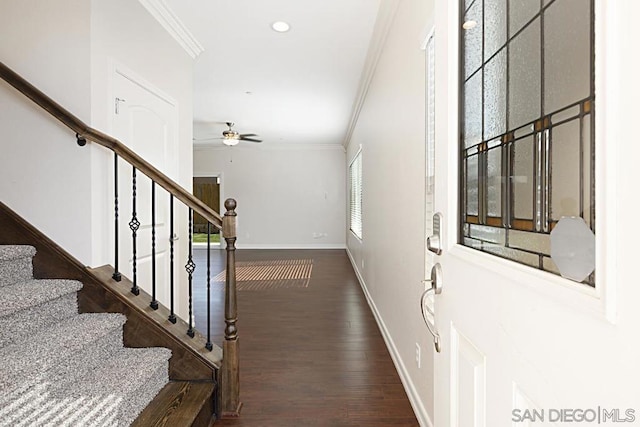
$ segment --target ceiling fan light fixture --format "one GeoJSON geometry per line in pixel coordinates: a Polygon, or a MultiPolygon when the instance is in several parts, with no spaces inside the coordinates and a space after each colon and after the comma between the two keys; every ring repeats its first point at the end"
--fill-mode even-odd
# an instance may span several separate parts
{"type": "Polygon", "coordinates": [[[271,24],[271,26],[273,30],[277,32],[282,33],[286,32],[290,30],[290,26],[287,22],[281,21],[277,21],[271,24]]]}
{"type": "Polygon", "coordinates": [[[233,146],[237,145],[240,141],[239,136],[235,135],[237,136],[233,136],[229,137],[225,136],[222,140],[223,143],[228,146],[233,146]]]}

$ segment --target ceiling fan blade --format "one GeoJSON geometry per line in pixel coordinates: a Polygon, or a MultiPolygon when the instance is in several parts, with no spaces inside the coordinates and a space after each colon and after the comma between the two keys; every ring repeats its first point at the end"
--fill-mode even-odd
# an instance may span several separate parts
{"type": "Polygon", "coordinates": [[[253,142],[260,143],[263,141],[259,139],[249,138],[245,138],[241,137],[240,140],[244,141],[248,141],[253,142]]]}
{"type": "Polygon", "coordinates": [[[210,137],[208,138],[193,138],[193,141],[196,142],[209,141],[225,139],[222,137],[210,137]]]}
{"type": "Polygon", "coordinates": [[[249,134],[240,134],[240,137],[243,138],[248,137],[257,136],[257,134],[251,133],[249,134]]]}

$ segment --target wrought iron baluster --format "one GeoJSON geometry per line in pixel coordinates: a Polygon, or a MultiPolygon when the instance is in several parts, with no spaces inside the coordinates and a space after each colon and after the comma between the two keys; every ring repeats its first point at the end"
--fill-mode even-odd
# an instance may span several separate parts
{"type": "Polygon", "coordinates": [[[210,252],[211,248],[211,223],[207,221],[207,341],[205,346],[210,352],[213,347],[211,341],[211,317],[210,319],[211,311],[211,296],[210,291],[211,269],[211,256],[210,252]]]}
{"type": "Polygon", "coordinates": [[[174,196],[170,193],[170,234],[169,238],[170,246],[170,276],[169,280],[170,282],[170,314],[168,319],[171,323],[175,324],[177,320],[174,310],[174,196]]]}
{"type": "Polygon", "coordinates": [[[152,299],[150,303],[150,307],[154,310],[158,310],[158,302],[156,298],[156,229],[155,231],[156,224],[156,220],[155,185],[155,181],[152,180],[151,193],[151,201],[152,225],[151,229],[152,249],[152,255],[151,259],[152,265],[152,299]]]}
{"type": "Polygon", "coordinates": [[[118,194],[118,155],[114,152],[114,272],[112,278],[116,281],[121,281],[121,274],[119,271],[119,230],[118,221],[119,217],[118,194]]]}
{"type": "Polygon", "coordinates": [[[192,234],[193,216],[193,210],[189,207],[189,217],[188,226],[189,228],[188,233],[189,237],[188,260],[187,265],[186,263],[185,268],[188,274],[188,299],[189,321],[189,327],[187,331],[187,335],[193,338],[195,336],[195,332],[193,328],[193,273],[195,270],[196,266],[193,260],[192,234]]]}
{"type": "Polygon", "coordinates": [[[135,295],[139,295],[140,290],[137,284],[137,232],[140,226],[140,222],[137,218],[136,205],[136,166],[133,167],[132,182],[132,218],[130,222],[129,221],[129,226],[132,231],[132,238],[133,242],[132,249],[132,265],[133,285],[130,291],[135,295]]]}

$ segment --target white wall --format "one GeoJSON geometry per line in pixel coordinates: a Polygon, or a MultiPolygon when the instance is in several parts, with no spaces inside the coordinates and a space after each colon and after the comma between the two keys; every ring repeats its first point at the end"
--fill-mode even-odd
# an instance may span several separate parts
{"type": "MultiPolygon", "coordinates": [[[[122,67],[176,102],[178,114],[177,182],[191,191],[192,175],[192,132],[193,60],[138,1],[124,0],[91,0],[91,66],[92,126],[108,133],[113,133],[111,118],[115,95],[112,90],[113,72],[115,67],[122,67]]],[[[96,150],[92,157],[92,188],[94,212],[92,216],[93,254],[92,261],[94,265],[113,264],[113,154],[106,150],[96,150]]],[[[185,269],[177,269],[178,278],[177,313],[184,319],[188,319],[187,294],[187,279],[185,269]]],[[[187,236],[188,226],[186,213],[176,203],[176,232],[181,236],[187,236]]],[[[178,239],[175,258],[183,265],[187,258],[187,239],[178,239]]],[[[129,219],[122,211],[123,219],[120,225],[125,227],[129,219]]]]}
{"type": "MultiPolygon", "coordinates": [[[[192,132],[193,60],[147,11],[138,1],[122,0],[93,0],[91,18],[92,122],[93,126],[108,133],[112,133],[111,110],[114,105],[114,95],[111,90],[113,67],[123,66],[177,102],[179,118],[178,127],[178,183],[191,190],[192,166],[192,132]]],[[[92,156],[92,174],[95,210],[92,224],[94,237],[93,259],[96,266],[112,262],[112,230],[104,227],[105,223],[111,225],[113,208],[112,193],[112,153],[101,149],[92,156]]]]}
{"type": "MultiPolygon", "coordinates": [[[[139,2],[123,0],[63,0],[52,2],[33,0],[5,0],[0,5],[0,59],[86,123],[106,133],[111,133],[110,112],[113,102],[110,90],[112,64],[122,65],[175,100],[178,106],[178,182],[187,189],[191,189],[192,167],[192,59],[146,10],[139,2]]],[[[0,83],[0,147],[0,200],[37,227],[86,265],[97,266],[113,262],[113,221],[112,152],[91,143],[81,148],[76,145],[74,134],[4,83],[0,83]]],[[[186,239],[179,241],[178,259],[185,259],[186,239]]],[[[186,234],[186,221],[179,233],[186,234]]],[[[185,314],[184,307],[178,307],[178,314],[185,314]]]]}
{"type": "MultiPolygon", "coordinates": [[[[84,263],[90,263],[91,200],[90,171],[91,146],[78,147],[73,134],[4,82],[0,80],[0,200],[37,227],[84,263]]],[[[89,26],[90,4],[82,0],[61,0],[53,2],[44,2],[37,0],[3,0],[0,4],[0,60],[87,123],[90,119],[90,49],[89,26]]]]}
{"type": "Polygon", "coordinates": [[[425,101],[425,53],[421,48],[428,32],[433,9],[433,1],[404,0],[399,2],[399,7],[385,43],[362,109],[347,150],[347,166],[361,145],[363,165],[363,240],[358,240],[351,232],[347,232],[347,245],[349,253],[381,324],[419,420],[425,424],[433,412],[433,341],[420,316],[419,301],[422,292],[425,266],[424,242],[425,222],[425,101]],[[421,347],[421,369],[415,363],[415,348],[417,342],[421,347]]]}
{"type": "Polygon", "coordinates": [[[211,148],[196,147],[194,155],[194,175],[199,176],[213,176],[222,174],[221,191],[222,200],[231,197],[236,199],[238,204],[238,248],[345,248],[345,174],[344,170],[345,154],[342,146],[311,145],[302,147],[269,145],[269,141],[265,141],[261,146],[242,144],[232,148],[224,147],[211,148]]]}

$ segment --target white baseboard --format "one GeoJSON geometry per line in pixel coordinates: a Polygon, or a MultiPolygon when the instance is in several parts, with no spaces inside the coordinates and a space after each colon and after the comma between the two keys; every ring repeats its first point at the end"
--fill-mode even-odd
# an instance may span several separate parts
{"type": "Polygon", "coordinates": [[[239,243],[235,245],[237,249],[346,249],[346,245],[344,243],[340,243],[332,244],[333,243],[323,244],[320,243],[316,244],[295,244],[297,243],[289,244],[265,244],[239,243]]]}
{"type": "Polygon", "coordinates": [[[428,427],[433,427],[433,422],[422,402],[403,362],[392,338],[374,302],[369,293],[364,280],[348,247],[347,246],[346,251],[353,267],[364,294],[371,309],[393,361],[414,412],[421,426],[428,427]]]}

